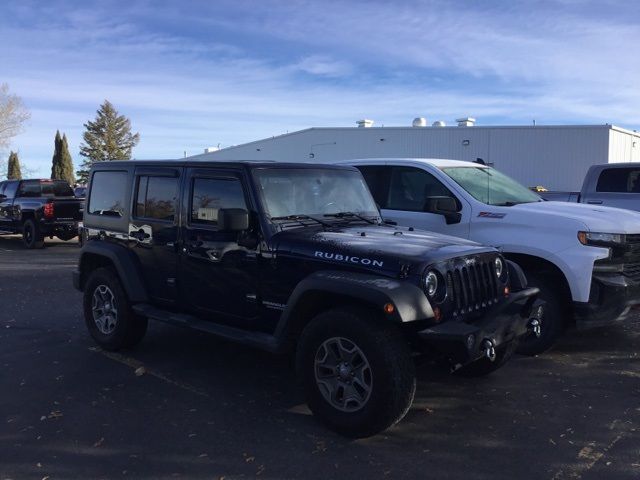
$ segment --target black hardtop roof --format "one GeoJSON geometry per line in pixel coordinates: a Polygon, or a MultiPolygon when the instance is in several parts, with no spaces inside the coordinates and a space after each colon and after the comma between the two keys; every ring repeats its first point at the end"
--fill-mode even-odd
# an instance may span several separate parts
{"type": "Polygon", "coordinates": [[[159,160],[121,160],[119,161],[112,161],[96,162],[92,167],[93,170],[97,170],[116,169],[124,167],[138,166],[147,167],[175,167],[206,168],[241,167],[249,169],[264,168],[287,168],[316,169],[355,170],[355,167],[344,165],[309,163],[304,163],[269,161],[262,160],[258,161],[247,160],[237,161],[217,161],[159,160]]]}

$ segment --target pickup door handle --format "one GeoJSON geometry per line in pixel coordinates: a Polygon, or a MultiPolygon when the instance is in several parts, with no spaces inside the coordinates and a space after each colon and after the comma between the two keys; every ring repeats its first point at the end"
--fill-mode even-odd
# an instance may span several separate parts
{"type": "Polygon", "coordinates": [[[586,202],[589,204],[596,204],[598,205],[603,204],[603,201],[601,200],[590,200],[586,202]]]}

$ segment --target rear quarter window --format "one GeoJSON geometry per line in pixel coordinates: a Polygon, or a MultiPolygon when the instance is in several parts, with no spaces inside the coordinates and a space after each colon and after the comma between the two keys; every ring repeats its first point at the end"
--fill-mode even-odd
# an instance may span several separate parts
{"type": "Polygon", "coordinates": [[[640,193],[640,169],[636,168],[612,168],[601,171],[596,188],[596,192],[611,193],[640,193]]]}
{"type": "Polygon", "coordinates": [[[128,175],[126,171],[98,171],[93,174],[90,194],[87,211],[90,214],[114,217],[124,217],[126,209],[126,196],[128,184],[128,175]]]}

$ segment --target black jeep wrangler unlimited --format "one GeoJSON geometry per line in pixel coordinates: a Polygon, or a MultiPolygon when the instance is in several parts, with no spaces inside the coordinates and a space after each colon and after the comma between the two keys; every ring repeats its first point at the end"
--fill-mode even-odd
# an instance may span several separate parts
{"type": "Polygon", "coordinates": [[[361,437],[375,434],[399,421],[410,408],[416,387],[415,356],[426,354],[446,359],[455,371],[467,375],[484,375],[502,366],[512,354],[519,338],[536,327],[541,310],[536,300],[538,289],[526,287],[526,280],[518,266],[506,260],[494,249],[456,238],[382,224],[379,212],[360,172],[351,167],[241,162],[130,161],[101,163],[92,169],[84,220],[84,243],[73,284],[84,293],[84,316],[91,335],[100,346],[111,351],[135,345],[144,336],[149,318],[202,330],[273,352],[294,352],[309,408],[329,427],[347,436],[361,437]]]}

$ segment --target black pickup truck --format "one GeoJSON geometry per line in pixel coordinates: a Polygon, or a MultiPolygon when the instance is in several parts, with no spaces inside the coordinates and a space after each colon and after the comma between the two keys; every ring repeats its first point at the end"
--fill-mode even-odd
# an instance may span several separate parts
{"type": "Polygon", "coordinates": [[[429,355],[445,360],[460,375],[483,376],[503,365],[513,353],[519,339],[531,331],[537,334],[542,306],[536,303],[537,288],[528,288],[521,268],[503,258],[497,250],[462,239],[384,224],[361,174],[355,168],[304,164],[130,161],[101,163],[92,169],[82,235],[85,239],[73,284],[84,293],[83,307],[86,324],[95,342],[110,351],[134,346],[144,337],[148,318],[208,332],[273,352],[293,352],[311,411],[340,434],[357,437],[372,435],[400,420],[410,408],[416,386],[414,356],[429,355]]]}
{"type": "Polygon", "coordinates": [[[63,240],[69,240],[77,236],[79,223],[82,219],[82,200],[76,198],[72,189],[66,181],[42,179],[12,180],[0,182],[0,234],[22,234],[25,246],[30,249],[44,247],[44,237],[57,237],[63,240]]]}

